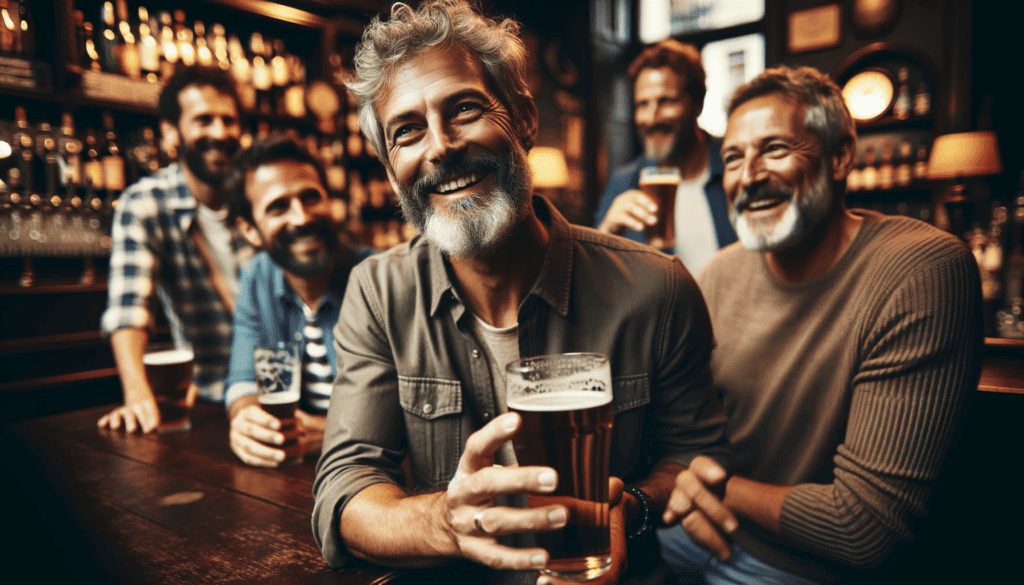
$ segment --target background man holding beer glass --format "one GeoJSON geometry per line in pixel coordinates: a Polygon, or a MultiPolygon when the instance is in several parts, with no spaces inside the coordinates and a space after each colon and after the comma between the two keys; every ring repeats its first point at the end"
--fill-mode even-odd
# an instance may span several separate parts
{"type": "Polygon", "coordinates": [[[332,334],[351,267],[368,253],[354,251],[339,240],[339,226],[329,216],[323,166],[305,149],[287,137],[254,143],[237,157],[225,185],[229,208],[228,219],[253,246],[263,249],[244,267],[234,317],[230,367],[225,398],[231,420],[230,445],[239,458],[250,465],[273,467],[285,461],[288,445],[300,455],[304,445],[318,446],[331,393],[331,387],[337,368],[332,334]],[[297,377],[295,387],[285,389],[290,402],[267,408],[284,409],[284,417],[275,417],[260,407],[254,350],[258,348],[274,352],[286,346],[285,355],[295,355],[296,367],[286,369],[297,377]],[[296,436],[310,433],[300,441],[296,436]]]}
{"type": "Polygon", "coordinates": [[[722,151],[731,218],[741,241],[719,253],[700,276],[718,342],[711,358],[715,382],[729,416],[729,439],[735,450],[735,474],[730,477],[714,462],[698,457],[679,478],[663,520],[682,524],[658,531],[664,553],[687,582],[730,583],[881,582],[901,543],[912,538],[914,518],[923,515],[980,374],[982,343],[979,271],[971,253],[959,239],[917,220],[844,207],[845,179],[855,161],[856,129],[836,84],[812,68],[769,70],[737,90],[731,101],[722,151]]]}
{"type": "Polygon", "coordinates": [[[233,154],[237,151],[241,132],[235,87],[229,73],[216,68],[180,67],[163,88],[160,98],[161,131],[169,141],[178,145],[182,163],[175,163],[127,188],[119,198],[112,226],[108,306],[101,319],[102,333],[110,339],[126,402],[99,420],[100,428],[153,431],[161,421],[152,388],[145,375],[143,359],[154,318],[149,308],[159,296],[177,346],[190,346],[194,353],[193,383],[202,399],[222,401],[231,340],[231,314],[237,289],[237,265],[249,247],[226,226],[221,187],[233,154]]]}
{"type": "Polygon", "coordinates": [[[725,194],[722,187],[722,163],[719,153],[721,141],[709,135],[696,124],[702,110],[706,91],[705,76],[699,53],[692,45],[669,39],[648,47],[629,66],[628,73],[634,84],[634,120],[645,153],[612,175],[597,207],[594,224],[599,230],[674,251],[695,276],[719,249],[735,241],[736,236],[729,222],[725,194]],[[664,172],[658,173],[659,180],[645,180],[641,171],[649,166],[674,169],[677,175],[671,183],[664,172]]]}
{"type": "MultiPolygon", "coordinates": [[[[416,10],[396,3],[389,22],[374,21],[366,30],[355,57],[356,78],[348,87],[358,101],[361,130],[372,140],[409,220],[422,236],[362,263],[352,271],[335,335],[339,364],[315,486],[314,535],[329,565],[341,565],[349,554],[389,566],[438,566],[465,583],[503,578],[533,583],[553,552],[535,546],[509,547],[510,538],[565,528],[570,510],[558,503],[528,510],[502,504],[531,494],[551,494],[563,479],[550,467],[516,466],[507,444],[521,426],[520,416],[506,412],[504,365],[520,357],[588,351],[608,356],[613,389],[610,473],[630,486],[619,502],[621,483],[610,494],[612,570],[602,578],[612,583],[626,568],[627,533],[639,532],[659,515],[678,471],[699,453],[725,460],[722,446],[724,419],[711,390],[708,363],[712,336],[700,291],[679,261],[645,246],[570,224],[544,199],[532,196],[526,153],[537,133],[537,112],[524,80],[525,53],[516,22],[487,20],[461,1],[424,1],[416,10]],[[407,455],[412,476],[407,482],[401,464],[407,455]]],[[[652,537],[629,540],[629,571],[650,570],[644,550],[660,562],[652,537]]]]}

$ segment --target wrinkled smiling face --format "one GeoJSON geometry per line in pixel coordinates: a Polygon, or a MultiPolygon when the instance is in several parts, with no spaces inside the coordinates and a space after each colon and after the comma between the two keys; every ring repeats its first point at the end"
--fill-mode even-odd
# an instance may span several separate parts
{"type": "Polygon", "coordinates": [[[829,212],[834,204],[827,157],[822,157],[820,141],[806,129],[806,107],[784,99],[775,93],[750,100],[738,107],[730,117],[723,142],[722,154],[724,164],[723,183],[729,204],[730,221],[745,248],[756,251],[775,252],[791,248],[801,243],[829,212]]]}
{"type": "Polygon", "coordinates": [[[463,51],[434,48],[410,59],[399,67],[388,92],[377,101],[376,108],[384,131],[389,177],[400,199],[406,219],[427,239],[450,256],[466,258],[475,256],[492,249],[504,239],[528,209],[531,186],[526,154],[507,110],[490,89],[481,62],[463,51]]]}

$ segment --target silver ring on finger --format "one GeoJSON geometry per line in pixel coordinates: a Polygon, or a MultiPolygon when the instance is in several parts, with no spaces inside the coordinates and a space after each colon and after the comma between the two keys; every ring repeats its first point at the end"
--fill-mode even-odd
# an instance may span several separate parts
{"type": "Polygon", "coordinates": [[[474,520],[475,526],[478,531],[483,534],[490,534],[490,532],[485,529],[482,524],[482,515],[485,510],[479,510],[474,516],[474,520]]]}

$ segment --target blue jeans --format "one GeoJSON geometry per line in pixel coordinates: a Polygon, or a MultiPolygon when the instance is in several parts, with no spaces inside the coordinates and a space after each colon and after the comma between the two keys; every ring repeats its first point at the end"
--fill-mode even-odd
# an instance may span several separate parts
{"type": "Polygon", "coordinates": [[[672,570],[680,584],[687,585],[705,583],[709,585],[735,585],[758,584],[800,585],[816,585],[816,582],[776,568],[760,560],[736,544],[732,544],[732,557],[726,562],[721,561],[706,549],[693,542],[679,525],[656,530],[663,557],[672,570]]]}

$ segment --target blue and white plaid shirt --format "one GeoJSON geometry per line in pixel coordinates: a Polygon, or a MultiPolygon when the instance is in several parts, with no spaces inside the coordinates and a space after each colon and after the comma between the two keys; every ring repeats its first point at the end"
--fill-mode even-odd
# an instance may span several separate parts
{"type": "MultiPolygon", "coordinates": [[[[122,328],[152,329],[154,322],[152,309],[155,297],[160,298],[176,344],[191,344],[195,356],[193,381],[198,387],[202,398],[213,401],[222,401],[231,348],[232,317],[210,281],[204,260],[188,235],[196,214],[197,203],[185,182],[184,171],[178,164],[173,164],[127,188],[120,197],[112,226],[112,247],[108,291],[108,306],[101,319],[101,329],[105,338],[122,328]]],[[[248,245],[236,235],[231,243],[236,256],[248,245]]]]}

